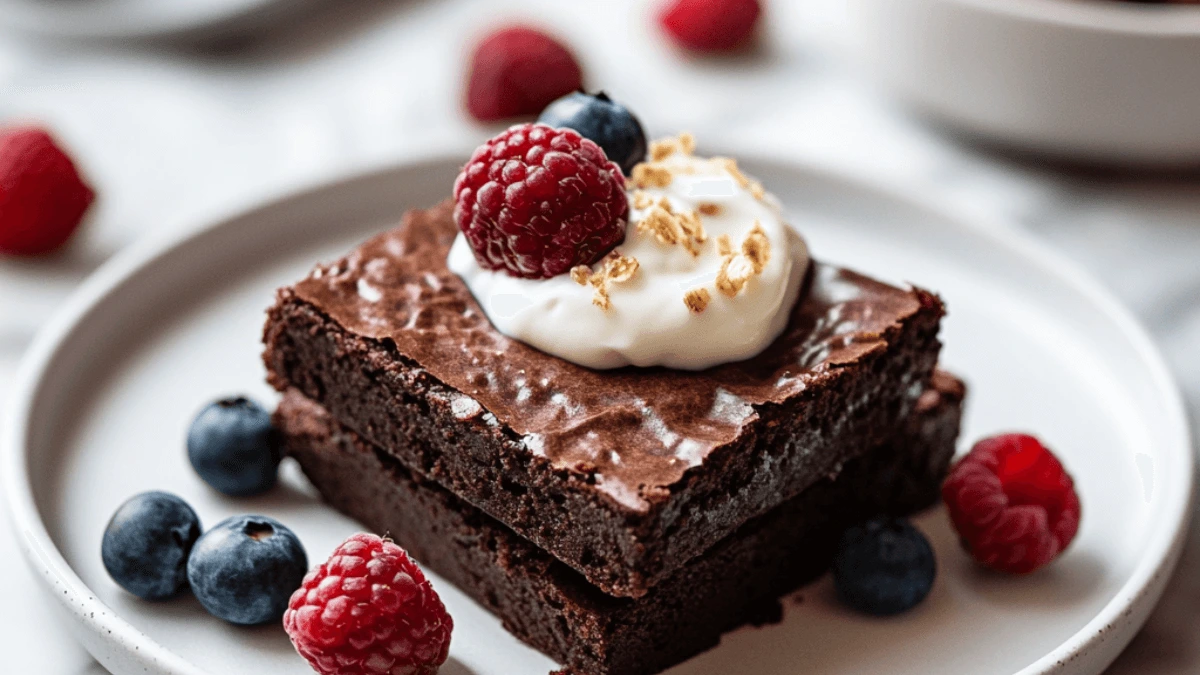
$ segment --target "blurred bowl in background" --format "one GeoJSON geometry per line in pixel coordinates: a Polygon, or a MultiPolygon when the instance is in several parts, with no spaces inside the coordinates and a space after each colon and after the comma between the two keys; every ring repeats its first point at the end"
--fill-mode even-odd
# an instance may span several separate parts
{"type": "Polygon", "coordinates": [[[960,130],[1018,148],[1074,161],[1169,167],[1200,165],[1200,6],[1147,4],[1116,0],[850,0],[851,48],[877,81],[909,103],[960,130]]]}
{"type": "Polygon", "coordinates": [[[64,39],[135,39],[177,37],[197,38],[212,37],[254,26],[261,26],[265,22],[312,0],[0,0],[0,25],[24,32],[64,39]]]}

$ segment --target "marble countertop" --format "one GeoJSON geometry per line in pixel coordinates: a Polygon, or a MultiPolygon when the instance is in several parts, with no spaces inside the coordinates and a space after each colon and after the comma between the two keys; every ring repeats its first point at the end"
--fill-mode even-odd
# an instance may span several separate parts
{"type": "MultiPolygon", "coordinates": [[[[686,60],[665,44],[653,29],[648,3],[632,0],[568,3],[552,0],[375,0],[362,3],[330,3],[242,38],[184,48],[142,43],[95,45],[40,42],[0,34],[0,120],[33,119],[48,122],[74,151],[101,196],[91,221],[66,253],[45,261],[0,260],[0,394],[37,329],[86,275],[112,254],[147,232],[191,226],[305,184],[441,147],[457,147],[495,132],[471,123],[458,108],[464,46],[476,35],[501,19],[531,19],[555,29],[578,50],[592,87],[601,86],[635,107],[655,133],[687,128],[721,146],[769,144],[781,152],[929,194],[1026,229],[1086,267],[1133,309],[1162,346],[1197,419],[1200,404],[1200,176],[1164,176],[1053,167],[974,146],[925,124],[869,86],[840,55],[840,3],[812,0],[774,3],[761,50],[731,59],[686,60]]],[[[11,672],[62,675],[103,672],[59,627],[19,559],[8,520],[0,520],[0,649],[11,672]]],[[[1193,531],[1177,574],[1147,627],[1110,671],[1114,675],[1151,672],[1169,675],[1200,672],[1200,531],[1193,531]]]]}

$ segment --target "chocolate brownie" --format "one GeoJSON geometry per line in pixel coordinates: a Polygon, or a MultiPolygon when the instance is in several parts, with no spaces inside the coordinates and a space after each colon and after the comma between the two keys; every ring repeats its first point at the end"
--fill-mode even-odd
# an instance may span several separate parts
{"type": "Polygon", "coordinates": [[[497,615],[512,634],[581,675],[636,675],[657,672],[717,644],[721,633],[743,624],[779,618],[779,596],[818,576],[828,565],[837,536],[848,523],[882,512],[904,514],[934,503],[954,449],[962,407],[963,385],[949,376],[938,377],[909,420],[886,443],[845,464],[837,478],[824,479],[795,498],[744,525],[639,598],[617,598],[600,591],[573,570],[463,500],[408,471],[388,453],[380,451],[334,421],[322,408],[294,392],[287,394],[276,416],[288,450],[331,504],[378,532],[387,532],[422,563],[497,615]]]}
{"type": "Polygon", "coordinates": [[[264,336],[270,381],[279,389],[295,388],[325,407],[336,419],[425,479],[434,481],[550,552],[612,595],[638,597],[748,520],[792,498],[868,448],[881,444],[908,416],[931,377],[940,347],[937,335],[943,308],[938,298],[924,290],[896,288],[843,269],[813,262],[787,328],[771,346],[752,359],[695,372],[658,368],[586,369],[534,349],[495,331],[461,280],[446,268],[446,255],[456,233],[449,201],[429,210],[409,212],[399,228],[375,237],[341,260],[316,268],[307,279],[281,290],[269,315],[264,336]]]}

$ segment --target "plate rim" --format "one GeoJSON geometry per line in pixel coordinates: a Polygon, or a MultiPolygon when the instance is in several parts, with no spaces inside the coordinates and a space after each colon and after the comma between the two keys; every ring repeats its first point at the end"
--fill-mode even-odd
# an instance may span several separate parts
{"type": "MultiPolygon", "coordinates": [[[[39,580],[62,607],[77,618],[90,613],[87,625],[76,630],[90,630],[103,642],[119,642],[126,657],[170,675],[208,675],[139,630],[97,598],[69,564],[50,537],[34,499],[26,450],[30,429],[27,420],[56,354],[97,304],[121,289],[157,258],[241,221],[284,206],[288,203],[386,175],[462,161],[458,145],[415,153],[401,160],[375,164],[331,180],[314,180],[187,226],[149,234],[122,250],[89,275],[38,333],[23,356],[0,420],[0,483],[22,555],[39,580]],[[50,589],[51,580],[63,590],[50,589]]],[[[1037,241],[1032,235],[992,214],[974,212],[952,202],[916,192],[904,184],[846,170],[830,164],[792,157],[775,150],[751,146],[738,153],[744,163],[772,163],[906,204],[964,226],[1051,273],[1090,301],[1135,348],[1167,405],[1165,411],[1181,470],[1172,474],[1181,483],[1183,499],[1166,505],[1166,516],[1154,530],[1144,553],[1113,597],[1087,623],[1053,649],[1014,675],[1036,675],[1060,672],[1110,638],[1108,629],[1142,610],[1139,627],[1156,603],[1180,555],[1195,498],[1194,459],[1188,415],[1181,391],[1156,344],[1130,311],[1092,276],[1062,254],[1037,241]]]]}

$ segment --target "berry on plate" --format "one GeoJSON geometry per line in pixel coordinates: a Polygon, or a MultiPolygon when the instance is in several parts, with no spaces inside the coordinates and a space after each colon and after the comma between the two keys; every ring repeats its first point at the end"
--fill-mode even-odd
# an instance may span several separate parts
{"type": "Polygon", "coordinates": [[[31,256],[48,253],[64,245],[72,236],[95,197],[94,192],[82,179],[70,157],[61,149],[47,132],[38,128],[20,127],[0,131],[0,254],[31,256]]]}
{"type": "Polygon", "coordinates": [[[762,11],[760,0],[672,0],[663,9],[659,16],[659,22],[666,32],[683,48],[698,52],[720,52],[734,50],[748,43],[754,33],[762,11]]]}
{"type": "Polygon", "coordinates": [[[627,176],[636,164],[645,159],[648,145],[646,137],[639,120],[625,106],[613,101],[603,92],[594,95],[581,92],[574,92],[551,103],[539,116],[538,122],[552,127],[573,129],[602,148],[608,158],[619,165],[627,176]]]}
{"type": "Polygon", "coordinates": [[[1057,458],[1035,437],[1022,434],[1008,434],[982,440],[951,471],[942,488],[943,499],[964,547],[981,563],[996,570],[1018,574],[1029,573],[1050,563],[1070,544],[1078,529],[1082,509],[1072,479],[1057,458]]]}
{"type": "Polygon", "coordinates": [[[166,492],[152,491],[135,495],[118,508],[104,531],[101,549],[103,564],[114,581],[127,591],[145,600],[159,600],[173,597],[187,586],[187,561],[194,544],[201,535],[200,521],[193,509],[178,496],[166,492]]]}
{"type": "Polygon", "coordinates": [[[471,56],[465,101],[468,112],[479,121],[493,121],[524,115],[535,115],[555,99],[582,87],[582,71],[575,57],[568,48],[544,32],[525,26],[511,26],[496,30],[483,38],[471,56]]]}
{"type": "Polygon", "coordinates": [[[548,278],[567,273],[573,266],[593,264],[624,240],[628,207],[621,168],[607,158],[600,147],[571,129],[556,129],[540,124],[516,125],[478,147],[454,183],[454,218],[482,267],[523,278],[548,278]]]}
{"type": "Polygon", "coordinates": [[[187,440],[188,457],[194,469],[205,482],[223,494],[242,497],[260,494],[268,490],[275,484],[281,456],[278,440],[269,413],[256,403],[242,397],[219,400],[206,406],[197,416],[188,431],[187,440]]]}
{"type": "Polygon", "coordinates": [[[256,625],[280,620],[287,608],[289,596],[300,586],[307,569],[307,559],[303,546],[292,531],[272,518],[256,515],[243,515],[226,519],[201,536],[193,548],[187,566],[188,580],[196,597],[209,613],[230,623],[242,625],[256,625]]]}
{"type": "Polygon", "coordinates": [[[907,521],[891,517],[874,519],[849,529],[841,537],[833,565],[833,579],[839,600],[859,611],[876,616],[890,616],[909,610],[924,600],[932,588],[936,574],[936,564],[933,550],[924,535],[907,521]]]}
{"type": "Polygon", "coordinates": [[[422,572],[401,548],[389,540],[371,534],[359,533],[351,536],[335,550],[327,562],[313,569],[292,597],[283,621],[286,630],[298,652],[322,675],[362,675],[370,673],[403,673],[411,675],[433,675],[447,658],[453,624],[440,599],[422,572]]]}

